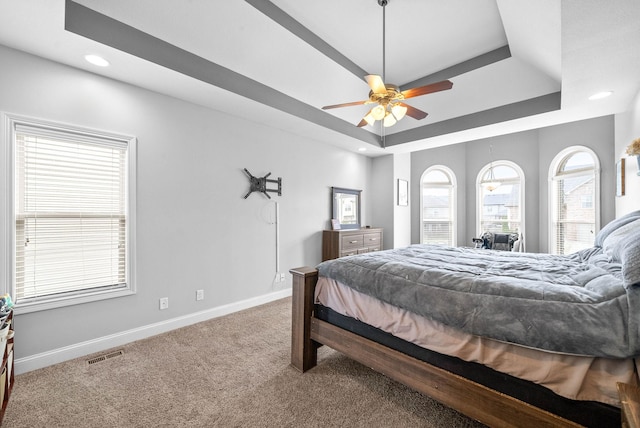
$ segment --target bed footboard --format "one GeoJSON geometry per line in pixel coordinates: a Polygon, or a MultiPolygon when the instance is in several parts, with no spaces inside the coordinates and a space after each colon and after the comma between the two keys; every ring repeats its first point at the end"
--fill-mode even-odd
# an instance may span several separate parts
{"type": "Polygon", "coordinates": [[[423,361],[419,360],[314,317],[314,292],[318,277],[318,270],[308,267],[302,267],[289,270],[293,277],[292,304],[292,337],[291,364],[303,373],[317,365],[317,349],[324,344],[367,366],[466,415],[490,426],[502,427],[577,427],[581,425],[459,376],[423,361]]]}
{"type": "Polygon", "coordinates": [[[311,321],[314,305],[314,292],[318,277],[318,270],[308,267],[299,267],[289,271],[293,275],[292,294],[292,329],[291,364],[303,373],[317,365],[317,349],[321,345],[311,339],[311,321]]]}

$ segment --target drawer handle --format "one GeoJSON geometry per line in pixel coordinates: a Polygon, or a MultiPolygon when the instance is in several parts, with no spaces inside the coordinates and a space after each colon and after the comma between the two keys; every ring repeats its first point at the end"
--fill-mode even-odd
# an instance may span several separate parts
{"type": "Polygon", "coordinates": [[[377,238],[370,238],[370,241],[377,241],[377,238]]]}
{"type": "Polygon", "coordinates": [[[352,240],[354,241],[348,241],[353,244],[353,243],[357,243],[359,241],[356,240],[352,240]]]}

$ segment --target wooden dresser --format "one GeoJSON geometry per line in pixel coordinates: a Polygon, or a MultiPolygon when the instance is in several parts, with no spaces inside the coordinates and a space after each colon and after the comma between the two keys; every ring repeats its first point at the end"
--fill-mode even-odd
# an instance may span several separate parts
{"type": "Polygon", "coordinates": [[[322,251],[322,261],[346,256],[381,250],[383,247],[383,228],[363,228],[361,229],[323,230],[322,251]]]}

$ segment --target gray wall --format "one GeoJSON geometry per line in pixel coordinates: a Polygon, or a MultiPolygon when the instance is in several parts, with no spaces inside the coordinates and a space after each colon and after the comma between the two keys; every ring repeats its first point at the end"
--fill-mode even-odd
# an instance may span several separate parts
{"type": "Polygon", "coordinates": [[[615,203],[614,116],[604,117],[545,128],[539,129],[540,153],[539,163],[540,167],[540,201],[539,220],[541,238],[540,251],[548,252],[548,224],[547,220],[549,209],[547,202],[548,198],[548,188],[547,181],[549,165],[557,154],[566,147],[577,145],[585,146],[593,150],[599,158],[601,170],[600,179],[600,203],[601,227],[615,218],[615,203]]]}
{"type": "Polygon", "coordinates": [[[392,155],[378,157],[373,159],[371,184],[372,194],[368,196],[363,194],[363,198],[371,199],[372,203],[371,217],[372,221],[371,226],[384,228],[383,235],[383,248],[388,249],[393,248],[394,238],[394,215],[392,202],[394,197],[393,186],[393,178],[394,164],[392,155]]]}
{"type": "Polygon", "coordinates": [[[371,199],[373,200],[371,214],[372,226],[384,228],[384,249],[399,248],[411,244],[411,213],[412,205],[410,200],[408,206],[398,206],[397,201],[397,187],[398,179],[410,181],[411,172],[410,163],[410,154],[405,153],[401,154],[394,154],[378,157],[373,160],[371,185],[372,191],[371,199]]]}
{"type": "MultiPolygon", "coordinates": [[[[457,214],[458,220],[457,231],[457,245],[462,246],[469,245],[471,232],[467,232],[466,212],[467,202],[467,167],[466,144],[458,144],[411,153],[411,175],[410,186],[412,235],[411,239],[412,243],[421,243],[421,229],[420,224],[421,220],[420,207],[421,179],[425,170],[434,165],[444,165],[448,167],[454,172],[457,182],[457,214]]],[[[469,193],[475,196],[472,186],[469,193]]],[[[473,209],[474,203],[471,207],[471,211],[469,215],[473,215],[473,209]]]]}
{"type": "MultiPolygon", "coordinates": [[[[369,223],[371,159],[278,130],[65,66],[0,46],[0,111],[132,135],[138,137],[137,240],[137,295],[17,316],[16,357],[20,359],[177,318],[290,288],[289,268],[321,262],[321,230],[327,228],[331,217],[330,188],[336,186],[363,189],[363,222],[369,223]],[[273,223],[274,204],[258,193],[242,199],[250,187],[242,168],[261,176],[269,172],[283,179],[283,196],[272,196],[280,205],[280,264],[288,279],[285,283],[275,283],[275,227],[273,223]],[[169,310],[158,310],[158,298],[169,296],[169,310]],[[196,289],[205,289],[205,301],[195,302],[196,289]]],[[[4,226],[6,210],[2,210],[0,221],[4,226]]]]}
{"type": "MultiPolygon", "coordinates": [[[[133,296],[16,316],[19,327],[17,358],[21,360],[109,337],[250,299],[290,289],[290,281],[275,283],[275,228],[273,224],[274,200],[280,205],[280,270],[286,272],[292,267],[317,264],[321,258],[321,230],[330,226],[330,186],[363,189],[363,223],[385,228],[385,249],[405,241],[409,228],[403,222],[410,222],[411,242],[419,242],[419,182],[424,169],[435,164],[445,164],[456,173],[458,184],[458,245],[468,245],[475,232],[475,178],[480,167],[490,161],[489,144],[494,146],[494,159],[507,159],[518,163],[525,171],[528,242],[529,250],[546,250],[546,168],[552,157],[565,146],[584,143],[598,153],[602,166],[602,224],[613,218],[613,180],[613,118],[609,117],[412,153],[409,161],[404,157],[389,156],[373,160],[273,128],[248,121],[48,61],[0,46],[0,111],[137,136],[138,140],[137,294],[133,296]],[[283,178],[283,195],[270,201],[256,193],[243,200],[249,184],[242,169],[247,168],[255,175],[271,174],[283,178]],[[410,207],[396,206],[396,178],[410,179],[410,207]],[[158,311],[158,298],[168,296],[171,304],[167,311],[158,311]],[[195,302],[196,289],[205,289],[205,301],[195,302]]],[[[627,135],[615,143],[617,151],[638,133],[637,109],[620,120],[627,135]]],[[[5,194],[0,201],[0,222],[6,223],[5,194]]],[[[7,287],[3,271],[1,287],[7,287]]]]}
{"type": "Polygon", "coordinates": [[[614,116],[608,116],[599,118],[468,142],[446,147],[431,149],[413,153],[411,158],[412,194],[412,242],[416,243],[420,242],[420,179],[423,172],[432,165],[441,164],[451,168],[457,176],[458,184],[458,245],[471,246],[471,238],[476,235],[476,194],[475,189],[477,175],[480,169],[492,160],[509,160],[519,165],[525,174],[525,238],[527,251],[538,252],[548,251],[548,172],[551,161],[564,148],[575,145],[586,146],[593,150],[599,158],[601,169],[601,226],[615,218],[614,191],[615,187],[614,134],[614,116]],[[493,157],[489,150],[493,146],[493,157]]]}

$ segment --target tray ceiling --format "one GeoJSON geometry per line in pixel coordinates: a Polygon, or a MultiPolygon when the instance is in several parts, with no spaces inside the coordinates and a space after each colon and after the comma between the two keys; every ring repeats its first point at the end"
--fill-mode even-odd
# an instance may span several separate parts
{"type": "Polygon", "coordinates": [[[352,150],[365,145],[370,155],[415,150],[625,111],[638,91],[639,83],[635,70],[640,66],[640,24],[631,17],[640,15],[638,1],[616,0],[616,6],[597,1],[515,0],[390,0],[386,10],[386,81],[404,89],[450,78],[453,89],[410,99],[407,103],[430,114],[420,121],[407,117],[391,128],[355,126],[369,109],[366,105],[323,111],[324,105],[367,99],[369,90],[363,74],[382,74],[382,9],[375,0],[338,1],[253,0],[224,2],[153,0],[66,0],[1,0],[0,5],[0,43],[18,49],[268,125],[352,150]],[[100,53],[112,63],[107,69],[96,69],[82,60],[85,53],[100,53]],[[588,95],[601,90],[614,90],[614,96],[596,103],[587,100],[588,95]]]}

